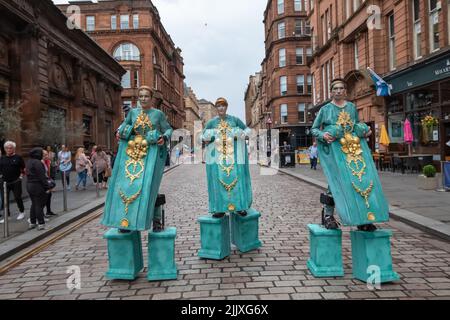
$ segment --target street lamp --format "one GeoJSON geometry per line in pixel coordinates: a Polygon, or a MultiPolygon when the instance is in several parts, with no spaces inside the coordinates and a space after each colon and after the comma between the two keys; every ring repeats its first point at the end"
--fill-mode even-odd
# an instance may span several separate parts
{"type": "Polygon", "coordinates": [[[269,115],[266,121],[267,129],[267,152],[268,164],[270,167],[271,163],[271,129],[272,121],[269,115]]]}

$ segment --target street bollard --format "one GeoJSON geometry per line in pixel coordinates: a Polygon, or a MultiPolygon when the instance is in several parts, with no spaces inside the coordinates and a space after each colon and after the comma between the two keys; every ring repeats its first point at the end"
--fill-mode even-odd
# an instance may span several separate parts
{"type": "Polygon", "coordinates": [[[96,190],[97,198],[101,197],[100,196],[99,181],[99,174],[97,169],[95,170],[96,172],[96,190]]]}
{"type": "Polygon", "coordinates": [[[4,196],[3,194],[4,210],[4,238],[8,238],[9,236],[9,220],[8,222],[9,214],[9,202],[7,198],[8,194],[7,186],[7,182],[4,182],[3,184],[4,196]]]}
{"type": "Polygon", "coordinates": [[[66,173],[67,172],[63,171],[63,200],[64,212],[66,212],[68,211],[67,202],[67,188],[66,173]]]}

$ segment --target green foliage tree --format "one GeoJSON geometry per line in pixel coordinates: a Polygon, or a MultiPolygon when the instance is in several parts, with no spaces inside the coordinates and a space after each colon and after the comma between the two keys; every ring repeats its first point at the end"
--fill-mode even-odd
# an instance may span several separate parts
{"type": "Polygon", "coordinates": [[[66,121],[66,115],[64,110],[52,108],[43,111],[39,123],[39,129],[38,140],[40,144],[44,146],[49,145],[57,145],[66,144],[67,142],[83,136],[86,130],[82,122],[83,121],[66,121]]]}

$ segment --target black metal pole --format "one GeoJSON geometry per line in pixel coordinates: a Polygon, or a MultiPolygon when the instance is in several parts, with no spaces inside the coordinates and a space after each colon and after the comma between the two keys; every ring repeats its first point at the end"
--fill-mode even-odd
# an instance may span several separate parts
{"type": "Polygon", "coordinates": [[[4,208],[4,238],[10,237],[9,236],[9,220],[8,222],[9,214],[9,202],[7,198],[8,194],[7,186],[7,182],[4,182],[3,185],[4,192],[3,196],[4,208]]]}

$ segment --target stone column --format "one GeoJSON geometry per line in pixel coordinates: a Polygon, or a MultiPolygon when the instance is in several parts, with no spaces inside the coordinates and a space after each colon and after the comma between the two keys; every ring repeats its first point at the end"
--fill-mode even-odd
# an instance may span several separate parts
{"type": "Polygon", "coordinates": [[[41,91],[39,77],[39,41],[40,31],[39,26],[33,25],[28,25],[25,33],[20,35],[18,39],[18,52],[20,59],[18,70],[19,77],[18,95],[14,95],[14,99],[18,99],[13,103],[17,103],[20,99],[22,102],[23,121],[22,128],[31,132],[31,134],[21,133],[21,146],[22,152],[26,152],[36,144],[36,134],[38,131],[38,122],[36,120],[41,118],[41,91]]]}

